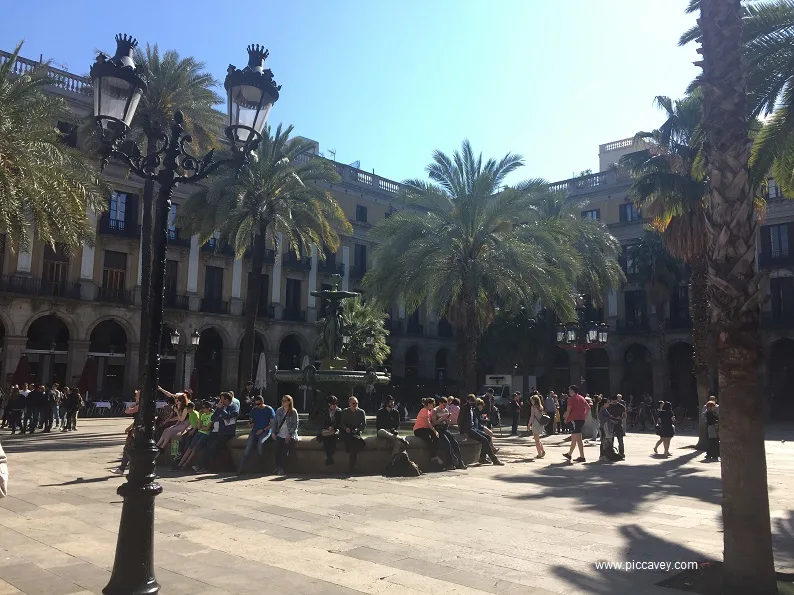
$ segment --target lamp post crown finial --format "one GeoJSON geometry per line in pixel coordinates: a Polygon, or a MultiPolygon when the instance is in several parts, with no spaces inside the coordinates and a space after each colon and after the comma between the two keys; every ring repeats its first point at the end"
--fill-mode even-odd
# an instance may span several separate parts
{"type": "Polygon", "coordinates": [[[263,72],[265,61],[269,55],[269,51],[259,44],[252,44],[246,47],[249,55],[249,60],[248,67],[252,70],[263,72]]]}
{"type": "Polygon", "coordinates": [[[112,60],[123,66],[129,66],[134,68],[133,56],[134,50],[138,44],[138,40],[129,35],[120,33],[115,36],[115,39],[117,44],[116,53],[112,60]]]}

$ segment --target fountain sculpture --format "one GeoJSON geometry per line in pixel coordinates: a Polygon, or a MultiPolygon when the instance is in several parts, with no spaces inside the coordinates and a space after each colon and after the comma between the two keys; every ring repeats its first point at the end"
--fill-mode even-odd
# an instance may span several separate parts
{"type": "Polygon", "coordinates": [[[332,275],[332,289],[311,292],[311,295],[320,298],[325,305],[324,317],[319,323],[322,329],[319,343],[324,347],[326,356],[321,362],[319,370],[311,364],[299,369],[273,371],[272,377],[275,381],[296,383],[331,394],[336,392],[341,398],[351,393],[356,386],[373,386],[377,384],[389,384],[390,374],[378,372],[372,367],[365,371],[349,370],[346,366],[347,362],[341,356],[343,345],[343,327],[342,306],[343,300],[358,297],[358,293],[339,289],[341,275],[332,275]]]}

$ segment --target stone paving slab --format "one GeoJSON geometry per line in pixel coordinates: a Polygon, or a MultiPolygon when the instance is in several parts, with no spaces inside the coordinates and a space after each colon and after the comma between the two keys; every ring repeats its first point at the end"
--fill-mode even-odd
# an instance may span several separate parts
{"type": "MultiPolygon", "coordinates": [[[[664,573],[596,571],[597,561],[720,559],[722,547],[719,465],[706,464],[689,448],[694,437],[676,436],[669,460],[650,456],[655,435],[631,434],[627,438],[628,460],[617,464],[568,464],[560,455],[568,449],[562,436],[546,439],[547,458],[532,461],[533,448],[526,437],[498,439],[506,467],[472,466],[468,471],[428,474],[416,479],[389,479],[381,477],[237,477],[222,475],[177,475],[161,468],[164,493],[157,499],[155,563],[163,594],[227,595],[261,592],[289,595],[416,595],[442,592],[446,595],[591,593],[669,595],[669,591],[655,586],[664,573]]],[[[0,595],[86,595],[100,592],[110,576],[122,503],[115,491],[123,480],[108,473],[120,456],[125,419],[88,419],[77,434],[0,435],[10,461],[10,496],[0,501],[0,595]]],[[[770,429],[767,445],[771,506],[778,569],[794,570],[794,445],[788,442],[794,427],[778,426],[770,429]]],[[[585,455],[595,459],[596,447],[588,446],[585,455]]]]}

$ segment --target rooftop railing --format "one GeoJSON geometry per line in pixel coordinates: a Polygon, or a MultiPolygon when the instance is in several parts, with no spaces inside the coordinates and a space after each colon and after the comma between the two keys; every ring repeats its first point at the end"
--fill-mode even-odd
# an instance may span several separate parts
{"type": "MultiPolygon", "coordinates": [[[[90,97],[93,93],[93,89],[89,78],[76,75],[49,65],[48,68],[51,85],[57,88],[81,95],[90,97]]],[[[44,63],[32,60],[18,56],[14,61],[11,67],[12,74],[21,75],[29,74],[36,69],[41,67],[44,63]]],[[[13,54],[0,50],[0,65],[6,64],[13,58],[13,54]]]]}

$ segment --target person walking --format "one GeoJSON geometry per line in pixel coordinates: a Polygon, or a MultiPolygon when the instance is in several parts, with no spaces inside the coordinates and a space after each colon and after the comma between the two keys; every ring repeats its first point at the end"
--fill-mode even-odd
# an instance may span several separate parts
{"type": "Polygon", "coordinates": [[[522,405],[520,400],[521,396],[520,392],[517,391],[513,393],[512,398],[508,406],[508,410],[512,417],[512,421],[511,436],[517,436],[521,410],[522,405]]]}
{"type": "Polygon", "coordinates": [[[664,456],[670,456],[669,448],[672,437],[675,435],[675,417],[672,410],[672,406],[670,402],[660,401],[658,403],[657,417],[659,421],[657,427],[657,432],[659,436],[659,440],[654,447],[654,453],[658,455],[658,446],[664,445],[664,456]]]}
{"type": "Polygon", "coordinates": [[[706,405],[706,409],[705,418],[707,426],[707,434],[708,440],[705,461],[718,461],[720,456],[719,443],[719,420],[718,407],[715,400],[710,399],[706,405]]]}
{"type": "Polygon", "coordinates": [[[614,440],[617,439],[618,445],[618,455],[621,460],[625,459],[624,441],[627,412],[626,404],[622,399],[622,395],[618,394],[610,397],[606,407],[612,421],[611,427],[612,433],[609,443],[610,448],[614,451],[614,440]]]}
{"type": "Polygon", "coordinates": [[[570,461],[573,453],[577,447],[579,451],[579,457],[574,460],[576,462],[586,462],[583,447],[582,432],[586,418],[590,410],[590,407],[582,395],[579,394],[577,385],[571,385],[568,389],[568,397],[566,405],[565,424],[572,424],[571,441],[570,449],[568,453],[563,453],[563,456],[570,461]]]}
{"type": "Polygon", "coordinates": [[[53,426],[57,429],[60,425],[61,417],[61,410],[62,393],[59,389],[58,383],[51,383],[50,393],[48,395],[48,400],[51,406],[50,419],[50,430],[53,426]]]}
{"type": "Polygon", "coordinates": [[[276,463],[275,474],[281,476],[285,475],[290,455],[294,448],[295,443],[299,440],[298,431],[298,415],[295,409],[293,400],[290,395],[283,395],[282,400],[282,406],[276,410],[276,415],[274,419],[274,423],[276,438],[275,459],[276,463]]]}
{"type": "Polygon", "coordinates": [[[540,459],[544,458],[546,453],[541,441],[541,437],[544,427],[542,420],[544,413],[542,408],[540,395],[535,394],[530,397],[530,413],[528,423],[528,430],[531,429],[537,452],[536,458],[540,459]]]}
{"type": "Polygon", "coordinates": [[[25,396],[21,394],[19,389],[15,384],[9,392],[10,396],[8,403],[9,415],[9,425],[12,434],[16,434],[18,428],[22,434],[26,433],[23,424],[23,416],[25,408],[25,396]]]}
{"type": "Polygon", "coordinates": [[[545,433],[548,437],[555,433],[555,428],[556,422],[555,418],[557,411],[557,405],[555,399],[556,396],[554,391],[550,391],[546,396],[544,400],[543,406],[545,414],[549,417],[549,420],[545,427],[545,433]]]}

